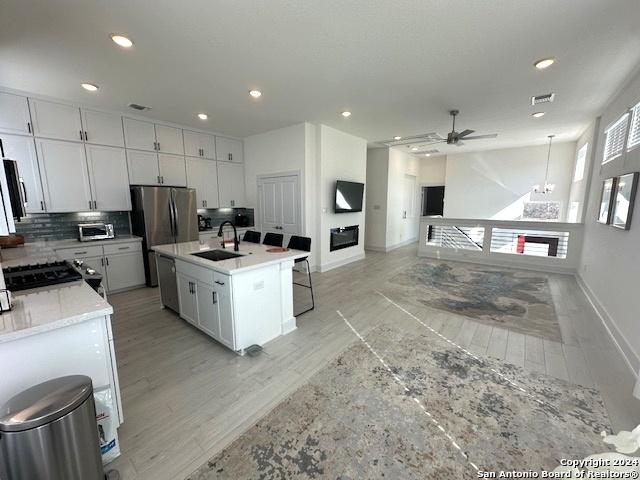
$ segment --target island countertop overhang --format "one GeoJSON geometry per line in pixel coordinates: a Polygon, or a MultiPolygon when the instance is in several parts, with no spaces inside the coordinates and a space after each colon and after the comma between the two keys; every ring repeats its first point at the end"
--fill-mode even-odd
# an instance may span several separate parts
{"type": "MultiPolygon", "coordinates": [[[[246,242],[241,242],[239,253],[241,257],[218,261],[211,261],[191,254],[212,250],[223,249],[214,241],[205,242],[193,241],[183,243],[154,246],[152,250],[157,254],[188,262],[227,275],[237,274],[271,265],[308,257],[310,252],[295,250],[289,250],[285,252],[268,252],[271,246],[246,242]]],[[[233,253],[233,246],[225,249],[233,253]]]]}

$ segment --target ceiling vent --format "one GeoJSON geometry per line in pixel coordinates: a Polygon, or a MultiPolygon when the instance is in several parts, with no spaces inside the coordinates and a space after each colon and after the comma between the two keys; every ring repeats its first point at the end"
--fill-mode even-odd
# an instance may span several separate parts
{"type": "Polygon", "coordinates": [[[548,94],[536,96],[531,97],[531,104],[532,106],[544,103],[549,103],[553,102],[555,97],[555,93],[550,93],[548,94]]]}
{"type": "Polygon", "coordinates": [[[437,149],[430,149],[432,150],[427,150],[422,152],[423,154],[427,154],[431,155],[432,154],[439,153],[439,150],[437,149]]]}
{"type": "Polygon", "coordinates": [[[146,111],[151,109],[151,107],[146,106],[133,103],[131,103],[127,106],[129,107],[136,110],[141,111],[146,111]]]}

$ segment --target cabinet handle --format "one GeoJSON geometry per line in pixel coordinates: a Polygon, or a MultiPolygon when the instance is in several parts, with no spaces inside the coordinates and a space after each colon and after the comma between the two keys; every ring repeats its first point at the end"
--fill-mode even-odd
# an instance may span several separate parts
{"type": "Polygon", "coordinates": [[[159,152],[161,148],[160,143],[161,142],[157,142],[157,148],[159,152]]]}
{"type": "Polygon", "coordinates": [[[83,139],[84,141],[84,137],[83,132],[81,129],[79,132],[81,142],[83,139]]]}
{"type": "Polygon", "coordinates": [[[104,267],[105,264],[104,259],[105,258],[101,258],[101,265],[104,267]]]}
{"type": "Polygon", "coordinates": [[[213,290],[212,295],[213,304],[217,304],[216,292],[214,291],[213,290]]]}
{"type": "Polygon", "coordinates": [[[74,255],[86,255],[87,253],[87,251],[81,251],[77,252],[74,252],[74,255]]]}
{"type": "Polygon", "coordinates": [[[84,137],[85,141],[88,141],[88,134],[86,130],[84,133],[84,137]]]}
{"type": "Polygon", "coordinates": [[[157,183],[160,183],[160,177],[158,174],[157,179],[157,183]]]}
{"type": "Polygon", "coordinates": [[[95,200],[93,201],[94,209],[98,210],[97,209],[97,201],[95,200]]]}
{"type": "Polygon", "coordinates": [[[222,282],[216,280],[215,283],[219,285],[224,286],[225,284],[226,283],[222,282]]]}
{"type": "Polygon", "coordinates": [[[109,261],[108,257],[105,257],[106,265],[109,266],[109,261]]]}
{"type": "Polygon", "coordinates": [[[153,144],[153,148],[155,151],[159,150],[157,148],[157,142],[154,141],[153,144]]]}
{"type": "Polygon", "coordinates": [[[28,132],[29,133],[33,133],[32,130],[31,122],[27,122],[28,132]]]}
{"type": "Polygon", "coordinates": [[[204,201],[205,207],[209,206],[208,205],[207,200],[204,201]]]}
{"type": "Polygon", "coordinates": [[[235,200],[231,200],[230,204],[232,205],[230,206],[235,206],[235,200]]]}
{"type": "Polygon", "coordinates": [[[92,207],[92,201],[87,202],[89,203],[89,208],[91,211],[92,207]]]}
{"type": "Polygon", "coordinates": [[[232,153],[229,153],[228,156],[228,160],[231,161],[232,161],[232,153]]]}
{"type": "Polygon", "coordinates": [[[44,203],[41,199],[40,203],[42,212],[43,211],[45,210],[44,205],[44,203]]]}
{"type": "Polygon", "coordinates": [[[161,179],[161,183],[164,184],[164,177],[162,176],[159,178],[161,179]]]}
{"type": "Polygon", "coordinates": [[[127,250],[131,248],[132,247],[128,247],[128,246],[126,247],[119,247],[118,250],[127,250]]]}

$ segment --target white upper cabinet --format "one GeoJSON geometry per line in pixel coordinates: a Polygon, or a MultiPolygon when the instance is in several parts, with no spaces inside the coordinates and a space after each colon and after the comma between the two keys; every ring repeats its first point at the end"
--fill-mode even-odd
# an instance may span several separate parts
{"type": "Polygon", "coordinates": [[[241,207],[245,206],[245,193],[244,170],[243,165],[234,163],[224,162],[217,162],[218,173],[219,207],[241,207]]]}
{"type": "Polygon", "coordinates": [[[47,211],[56,213],[67,212],[79,212],[92,210],[91,200],[92,202],[84,145],[80,143],[67,142],[42,139],[36,139],[36,145],[41,176],[47,211]]]}
{"type": "Polygon", "coordinates": [[[131,210],[131,205],[129,189],[129,180],[127,166],[127,161],[124,149],[113,147],[93,145],[86,145],[86,150],[91,190],[94,203],[94,209],[102,211],[122,211],[131,210]]]}
{"type": "Polygon", "coordinates": [[[32,133],[30,116],[27,98],[17,95],[0,92],[0,131],[9,133],[22,134],[28,134],[32,133]]]}
{"type": "Polygon", "coordinates": [[[1,134],[5,157],[17,161],[19,174],[24,187],[26,213],[41,213],[45,211],[44,200],[34,141],[33,137],[27,136],[1,134]]]}
{"type": "Polygon", "coordinates": [[[157,146],[158,151],[164,153],[178,155],[184,155],[184,150],[182,129],[156,124],[155,127],[157,146]]]}
{"type": "Polygon", "coordinates": [[[242,141],[223,137],[216,137],[216,159],[219,161],[243,162],[243,145],[242,141]]]}
{"type": "Polygon", "coordinates": [[[119,115],[98,111],[82,109],[82,121],[85,139],[86,143],[119,147],[124,147],[124,141],[122,119],[119,115]]]}
{"type": "Polygon", "coordinates": [[[217,169],[216,162],[210,160],[198,158],[190,158],[186,158],[187,186],[196,190],[197,208],[218,208],[219,204],[218,195],[218,188],[217,169]]]}
{"type": "Polygon", "coordinates": [[[84,138],[79,108],[64,104],[30,98],[29,103],[32,120],[32,126],[35,136],[39,137],[82,142],[84,138]]]}
{"type": "Polygon", "coordinates": [[[157,145],[156,140],[155,128],[153,123],[123,117],[123,124],[126,147],[132,149],[152,151],[157,150],[156,145],[157,145]]]}
{"type": "Polygon", "coordinates": [[[158,154],[158,160],[160,180],[162,185],[171,186],[179,186],[184,187],[187,183],[186,179],[185,160],[185,156],[162,154],[158,154]]]}
{"type": "Polygon", "coordinates": [[[126,151],[129,176],[129,181],[131,185],[160,185],[160,181],[158,165],[158,156],[156,153],[131,150],[126,151]]]}
{"type": "Polygon", "coordinates": [[[185,155],[195,157],[211,159],[215,159],[216,154],[215,149],[215,136],[201,133],[184,130],[183,132],[184,140],[185,155]]]}

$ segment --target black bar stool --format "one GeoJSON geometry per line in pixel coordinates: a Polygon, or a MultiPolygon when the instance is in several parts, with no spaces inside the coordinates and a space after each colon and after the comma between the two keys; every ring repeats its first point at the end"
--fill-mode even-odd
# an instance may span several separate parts
{"type": "MultiPolygon", "coordinates": [[[[307,285],[293,281],[294,284],[310,289],[311,293],[312,305],[311,307],[299,313],[293,315],[298,316],[313,310],[315,306],[313,288],[311,277],[310,267],[308,257],[295,259],[295,264],[306,262],[309,285],[307,285]]],[[[299,236],[292,236],[289,241],[288,246],[289,249],[299,250],[307,252],[311,252],[311,238],[299,236]]],[[[301,271],[294,268],[293,271],[302,273],[301,271]]]]}
{"type": "Polygon", "coordinates": [[[248,230],[244,233],[243,240],[243,241],[252,243],[256,243],[259,244],[261,239],[261,232],[254,231],[250,230],[248,230]]]}
{"type": "Polygon", "coordinates": [[[278,247],[282,247],[283,245],[283,241],[284,237],[283,234],[278,234],[270,232],[266,233],[262,244],[266,245],[278,247]]]}

